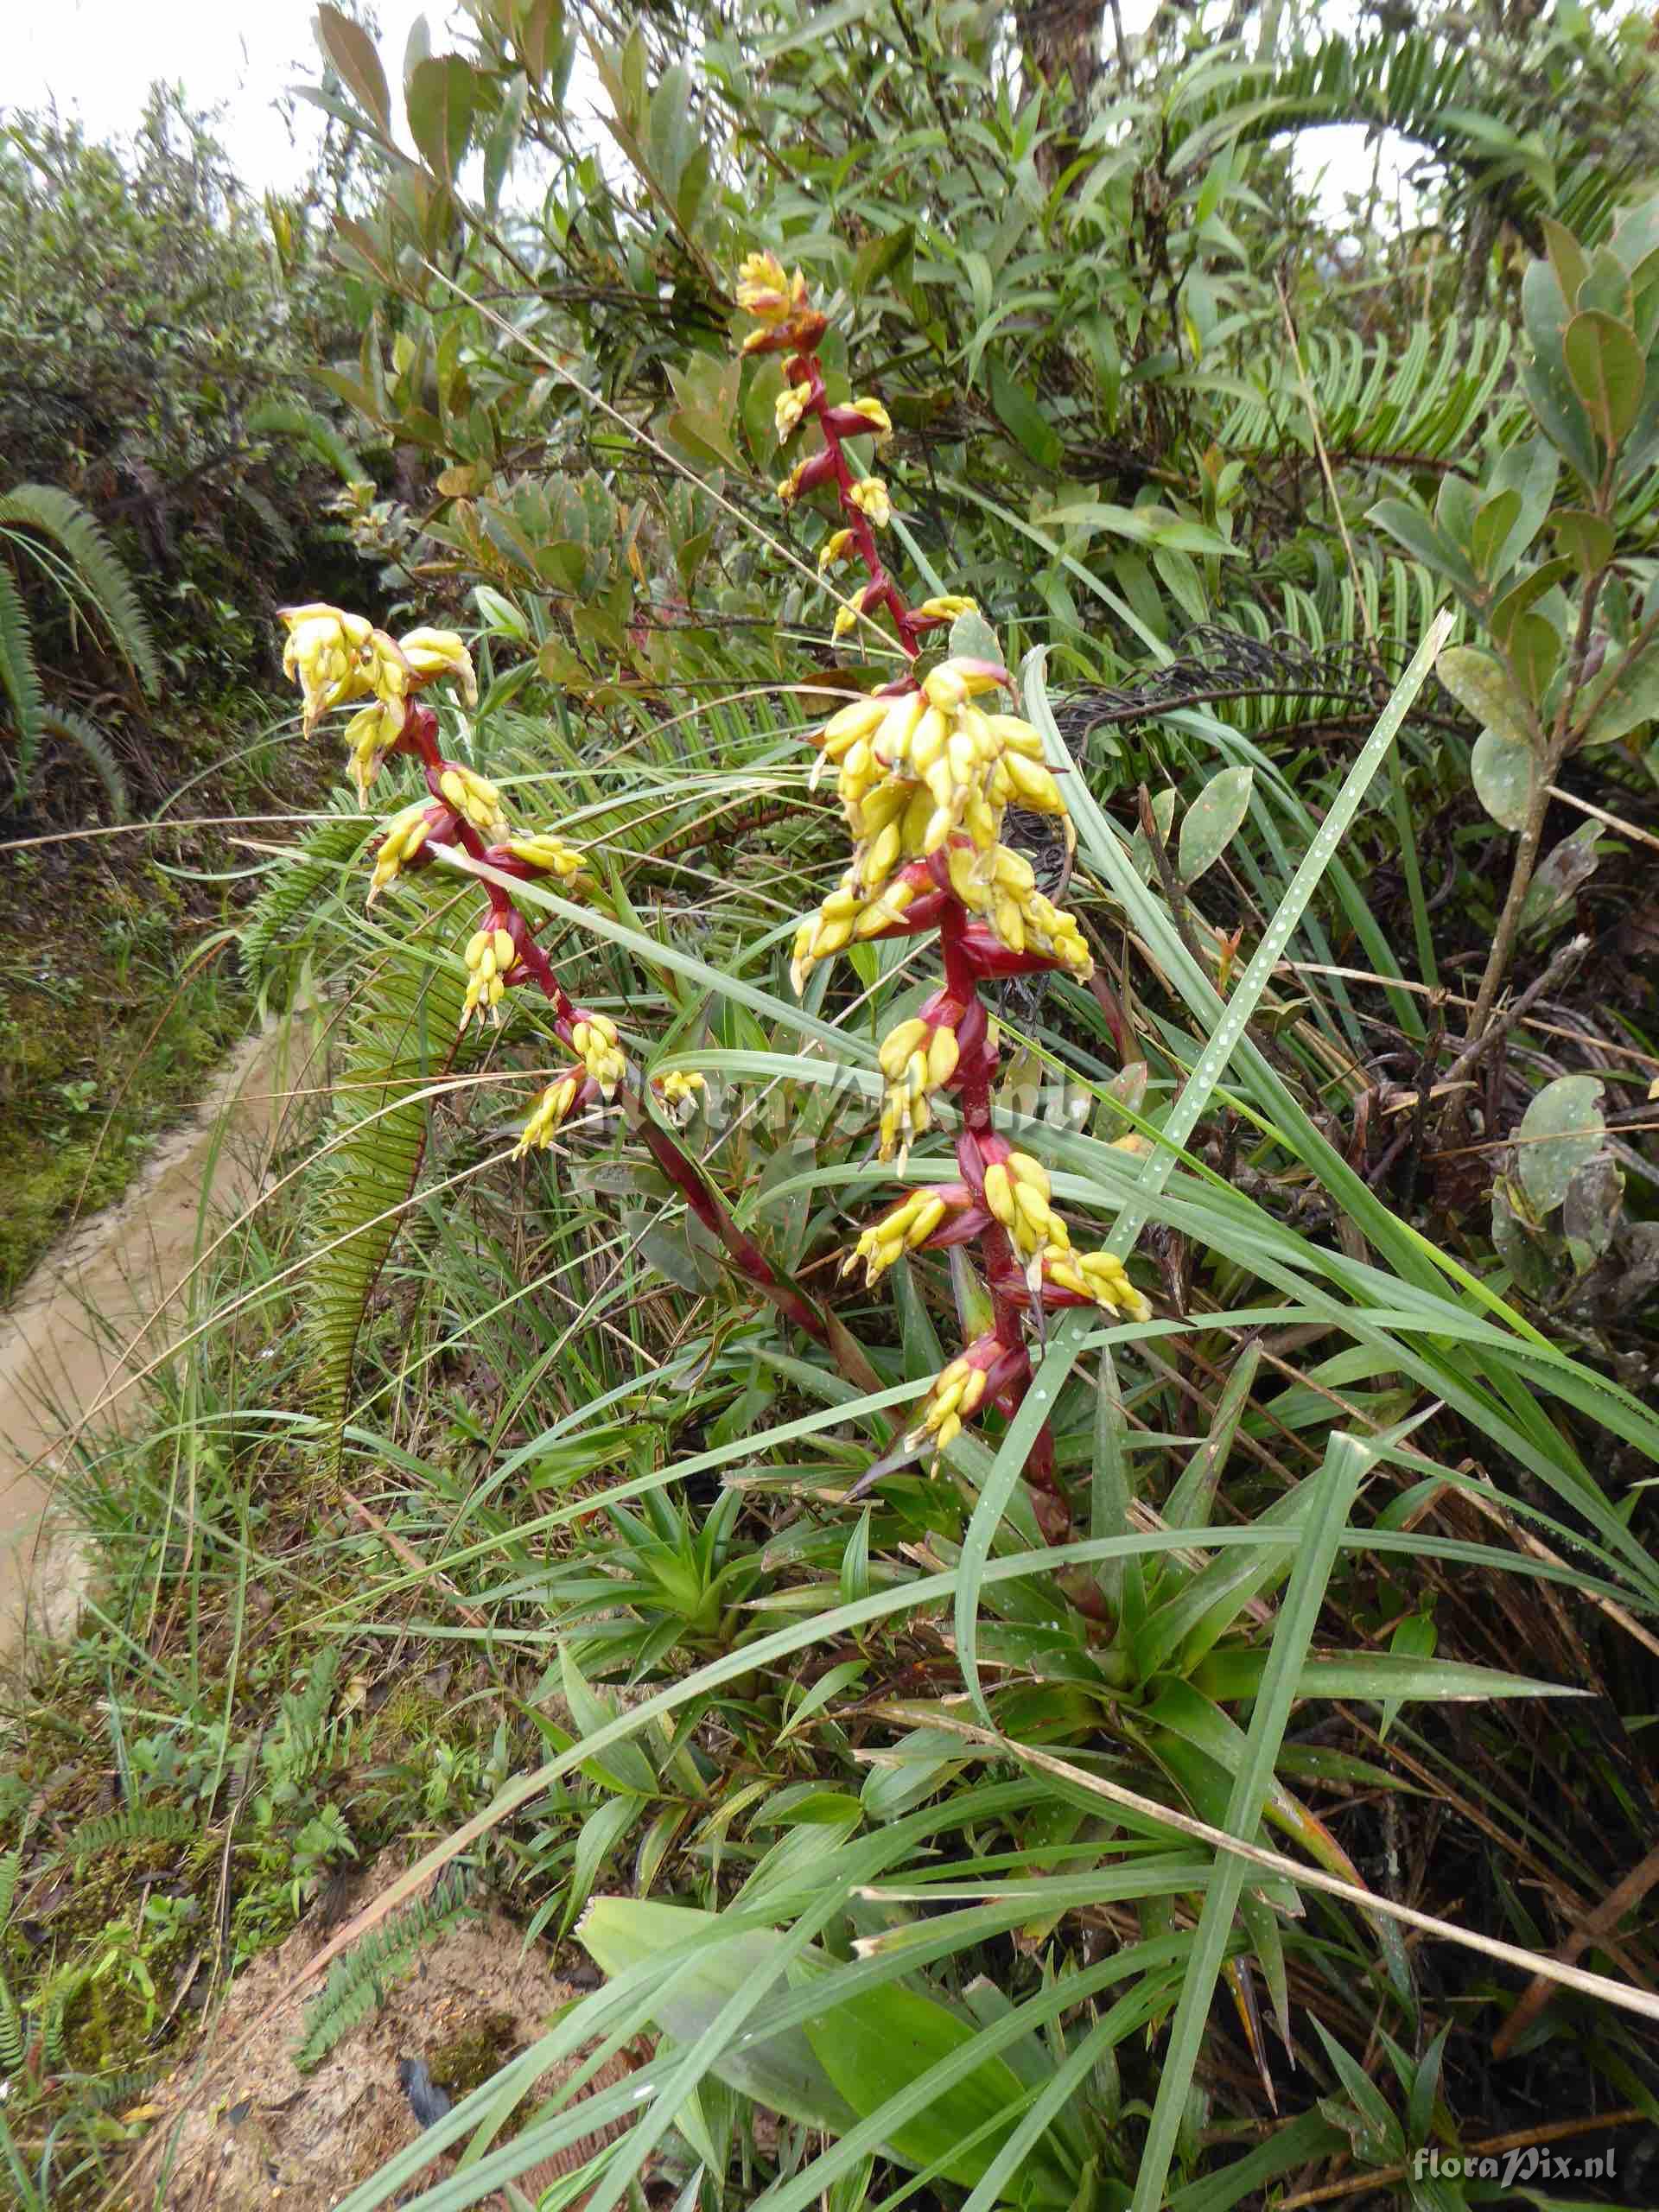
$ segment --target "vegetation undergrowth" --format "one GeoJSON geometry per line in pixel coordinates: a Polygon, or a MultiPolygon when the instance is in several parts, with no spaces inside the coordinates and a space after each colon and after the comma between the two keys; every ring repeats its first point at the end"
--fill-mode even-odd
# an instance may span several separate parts
{"type": "Polygon", "coordinates": [[[293,1138],[273,1192],[214,1254],[130,1435],[79,1440],[76,1485],[102,1573],[83,1634],[18,1704],[4,1962],[15,2059],[0,2146],[35,2199],[139,2202],[206,2180],[182,2150],[188,2112],[232,2093],[233,2050],[156,2084],[217,1980],[314,1911],[283,2032],[319,2063],[447,1915],[489,1899],[589,1988],[373,2172],[331,2176],[348,2212],[536,2192],[543,2204],[1160,2208],[1381,2202],[1641,2202],[1659,2126],[1655,1854],[1655,988],[1645,939],[1659,659],[1659,244],[1650,60],[1630,26],[1574,13],[1470,37],[1452,18],[1354,41],[1319,21],[1160,19],[1133,49],[956,6],[597,17],[479,0],[466,54],[410,53],[400,108],[362,27],[323,8],[330,111],[378,150],[384,190],[340,225],[340,252],[375,308],[326,388],[426,472],[353,495],[378,591],[286,613],[308,725],[340,709],[355,788],[267,864],[241,956],[266,1001],[321,989],[334,1057],[327,1119],[293,1138]],[[1433,153],[1419,213],[1357,207],[1334,252],[1275,141],[1332,112],[1385,118],[1433,153]],[[582,143],[570,86],[580,54],[602,88],[621,173],[582,143]],[[334,1930],[331,1888],[384,1852],[377,1894],[334,1930]],[[90,1835],[111,1853],[81,1914],[65,1872],[90,1835]]]}

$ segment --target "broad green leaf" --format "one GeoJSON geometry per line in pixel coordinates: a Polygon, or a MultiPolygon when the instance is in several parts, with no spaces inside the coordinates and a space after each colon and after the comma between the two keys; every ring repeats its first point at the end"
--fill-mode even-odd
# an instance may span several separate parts
{"type": "Polygon", "coordinates": [[[1510,650],[1513,632],[1521,617],[1573,572],[1573,562],[1564,556],[1548,560],[1517,580],[1489,612],[1488,625],[1495,641],[1506,651],[1510,650]]]}
{"type": "Polygon", "coordinates": [[[1592,818],[1557,843],[1538,867],[1529,884],[1520,916],[1520,929],[1526,933],[1560,925],[1567,918],[1566,908],[1578,888],[1593,874],[1598,865],[1597,842],[1604,833],[1601,826],[1592,818]]]}
{"type": "MultiPolygon", "coordinates": [[[[838,2094],[861,2116],[875,2113],[899,2089],[976,2041],[981,2031],[941,2004],[897,1981],[845,2001],[835,2001],[833,1965],[804,1961],[797,1978],[809,1987],[814,1977],[826,1981],[826,2009],[804,2024],[807,2040],[838,2094]]],[[[897,2160],[917,2170],[932,2170],[959,2186],[972,2187],[1014,2126],[1024,2093],[1019,2077],[1001,2056],[983,2058],[966,2078],[946,2090],[897,2130],[887,2146],[897,2160]],[[1009,2119],[981,2134],[1004,2111],[1009,2119]]],[[[1069,2205],[1077,2181],[1052,2140],[1034,2145],[1020,2179],[1027,2202],[1069,2205]]]]}
{"type": "Polygon", "coordinates": [[[1605,743],[1622,737],[1659,716],[1659,643],[1651,642],[1644,648],[1627,656],[1598,683],[1588,713],[1583,741],[1586,745],[1605,743]]]}
{"type": "Polygon", "coordinates": [[[1551,1236],[1535,1220],[1523,1194],[1510,1178],[1499,1176],[1494,1179],[1491,1196],[1492,1238],[1499,1257],[1522,1290],[1536,1298],[1547,1293],[1556,1274],[1551,1236]]]}
{"type": "Polygon", "coordinates": [[[1639,414],[1646,382],[1645,365],[1632,331],[1605,312],[1594,309],[1573,315],[1564,333],[1563,351],[1567,373],[1599,437],[1610,450],[1618,448],[1639,414]]]}
{"type": "Polygon", "coordinates": [[[1508,625],[1507,648],[1514,674],[1526,697],[1541,711],[1553,680],[1561,652],[1561,638],[1554,622],[1543,612],[1522,611],[1508,625]]]}
{"type": "Polygon", "coordinates": [[[1566,302],[1576,305],[1579,288],[1588,272],[1589,260],[1573,234],[1559,222],[1549,217],[1541,219],[1548,255],[1566,302]]]}
{"type": "Polygon", "coordinates": [[[1531,1102],[1516,1134],[1516,1173],[1528,1200],[1541,1217],[1562,1203],[1573,1176],[1600,1151],[1605,1141],[1605,1123],[1599,1106],[1603,1086],[1598,1077],[1573,1073],[1553,1079],[1531,1102]]]}
{"type": "Polygon", "coordinates": [[[323,4],[317,9],[315,29],[325,56],[383,135],[391,136],[391,105],[387,81],[375,44],[363,27],[332,5],[323,4]]]}
{"type": "Polygon", "coordinates": [[[1522,283],[1522,320],[1535,357],[1522,369],[1522,385],[1541,429],[1588,489],[1595,486],[1599,473],[1590,419],[1568,376],[1564,356],[1563,334],[1571,313],[1556,274],[1547,260],[1532,261],[1522,283]]]}
{"type": "MultiPolygon", "coordinates": [[[[577,1929],[577,1937],[607,1976],[616,1977],[706,1930],[709,1949],[691,1976],[677,1979],[653,2009],[658,2026],[682,2044],[691,2044],[713,2022],[733,1995],[777,1961],[785,1938],[767,1929],[728,1934],[716,1915],[637,1898],[602,1897],[594,1900],[577,1929]]],[[[855,2124],[857,2115],[836,2089],[802,2029],[795,2028],[729,2046],[714,2067],[717,2076],[734,2088],[804,2126],[841,2134],[855,2124]]]]}
{"type": "Polygon", "coordinates": [[[1531,746],[1485,729],[1477,740],[1471,753],[1471,776],[1476,794],[1489,815],[1503,827],[1518,832],[1525,824],[1531,808],[1537,764],[1531,746]]]}
{"type": "Polygon", "coordinates": [[[1498,491],[1481,503],[1471,535],[1470,554],[1477,574],[1486,581],[1495,580],[1503,570],[1500,556],[1522,508],[1519,490],[1510,488],[1498,491]]]}
{"type": "Polygon", "coordinates": [[[1605,518],[1586,508],[1570,507],[1559,510],[1551,517],[1552,530],[1581,576],[1587,578],[1606,565],[1612,556],[1617,537],[1611,524],[1605,518]]]}
{"type": "Polygon", "coordinates": [[[405,100],[410,134],[430,169],[446,183],[455,181],[467,149],[477,100],[477,86],[472,67],[461,56],[452,54],[423,60],[416,67],[405,86],[405,100]]]}
{"type": "Polygon", "coordinates": [[[913,226],[905,223],[895,229],[869,238],[855,256],[849,281],[849,289],[855,298],[861,299],[869,289],[899,265],[913,250],[915,236],[913,226]]]}
{"type": "Polygon", "coordinates": [[[984,659],[1001,664],[1002,657],[1002,647],[995,630],[983,615],[976,611],[971,611],[957,617],[950,628],[950,656],[984,659]]]}
{"type": "Polygon", "coordinates": [[[1243,823],[1249,809],[1254,782],[1254,767],[1244,766],[1224,769],[1210,779],[1182,818],[1177,871],[1183,886],[1190,888],[1220,857],[1243,823]]]}
{"type": "Polygon", "coordinates": [[[1482,727],[1513,741],[1531,745],[1533,728],[1532,717],[1502,664],[1491,653],[1475,647],[1456,646],[1442,651],[1436,663],[1436,673],[1443,684],[1482,727]]]}

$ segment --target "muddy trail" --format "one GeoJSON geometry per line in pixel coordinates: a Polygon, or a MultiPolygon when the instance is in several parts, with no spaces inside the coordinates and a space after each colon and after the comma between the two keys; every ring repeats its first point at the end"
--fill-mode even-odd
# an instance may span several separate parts
{"type": "Polygon", "coordinates": [[[261,1187],[303,1056],[297,1034],[283,1027],[250,1038],[220,1070],[193,1118],[164,1138],[121,1201],[74,1229],[41,1263],[0,1320],[0,1660],[13,1661],[34,1641],[72,1628],[85,1582],[85,1562],[55,1497],[70,1440],[80,1423],[105,1427],[134,1413],[142,1401],[130,1379],[189,1327],[190,1275],[199,1254],[261,1187]]]}

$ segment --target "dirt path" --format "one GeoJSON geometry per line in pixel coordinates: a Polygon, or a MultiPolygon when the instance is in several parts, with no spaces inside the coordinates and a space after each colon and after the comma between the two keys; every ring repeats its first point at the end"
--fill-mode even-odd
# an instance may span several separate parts
{"type": "MultiPolygon", "coordinates": [[[[53,1484],[67,1427],[107,1404],[122,1381],[186,1327],[188,1294],[167,1305],[213,1232],[205,1225],[245,1202],[262,1180],[292,1076],[296,1046],[284,1029],[249,1039],[221,1071],[194,1119],[165,1139],[123,1200],[78,1229],[41,1262],[0,1321],[0,1657],[10,1658],[29,1637],[56,1634],[73,1624],[85,1573],[73,1535],[52,1510],[53,1484]]],[[[116,1419],[137,1399],[130,1391],[99,1418],[116,1419]]]]}

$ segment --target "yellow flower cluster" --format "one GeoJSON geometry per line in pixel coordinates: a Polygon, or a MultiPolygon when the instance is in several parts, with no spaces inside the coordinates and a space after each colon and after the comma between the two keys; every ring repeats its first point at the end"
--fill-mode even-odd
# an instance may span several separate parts
{"type": "Polygon", "coordinates": [[[1140,1321],[1150,1318],[1151,1307],[1131,1282],[1121,1261],[1107,1251],[1075,1253],[1065,1225],[1052,1210],[1050,1179],[1041,1164],[1027,1154],[1017,1151],[984,1170],[984,1196],[987,1207],[1007,1230],[1033,1283],[1041,1277],[1109,1311],[1122,1312],[1140,1321]]]}
{"type": "MultiPolygon", "coordinates": [[[[596,1084],[607,1099],[613,1096],[626,1072],[626,1059],[620,1048],[616,1025],[606,1015],[588,1013],[573,1023],[569,1040],[582,1063],[581,1068],[569,1071],[545,1088],[523,1128],[514,1157],[521,1156],[531,1149],[548,1147],[589,1082],[596,1084]]],[[[701,1076],[680,1078],[688,1084],[702,1084],[701,1076]]]]}
{"type": "Polygon", "coordinates": [[[915,692],[857,699],[832,715],[819,734],[817,774],[831,764],[854,848],[853,862],[837,887],[797,931],[791,973],[798,993],[815,963],[897,923],[915,893],[888,898],[887,887],[908,862],[947,849],[952,889],[1010,950],[1053,958],[1085,977],[1092,963],[1077,925],[1038,891],[1030,865],[1000,842],[1003,813],[1009,803],[1064,817],[1066,810],[1058,783],[1043,762],[1041,738],[1031,725],[1014,715],[985,713],[974,701],[1006,679],[991,664],[957,658],[939,664],[915,692]],[[952,842],[963,831],[969,846],[952,842]]]}
{"type": "Polygon", "coordinates": [[[460,1027],[465,1029],[477,1011],[486,1010],[499,1025],[500,1018],[499,1007],[505,992],[505,978],[518,957],[513,939],[505,928],[490,927],[474,932],[463,953],[469,978],[460,1027]]]}
{"type": "Polygon", "coordinates": [[[741,266],[736,292],[739,308],[770,329],[806,307],[809,296],[804,274],[798,269],[791,282],[777,256],[768,251],[756,251],[747,256],[741,266]]]}
{"type": "Polygon", "coordinates": [[[804,386],[786,384],[774,402],[774,418],[777,440],[781,444],[786,442],[800,425],[807,409],[808,395],[804,386]]]}
{"type": "Polygon", "coordinates": [[[509,827],[498,790],[493,782],[462,765],[452,763],[443,767],[437,779],[442,797],[474,830],[487,838],[496,838],[509,827]]]}
{"type": "Polygon", "coordinates": [[[420,799],[400,811],[387,823],[376,857],[366,903],[372,905],[381,891],[392,882],[424,845],[431,826],[427,817],[428,800],[420,799]]]}
{"type": "Polygon", "coordinates": [[[793,987],[798,995],[816,963],[843,950],[849,944],[874,936],[898,923],[917,894],[914,887],[901,879],[889,883],[878,899],[868,900],[863,895],[856,865],[845,872],[839,885],[798,928],[792,955],[791,972],[793,987]]]}
{"type": "Polygon", "coordinates": [[[883,480],[872,475],[864,478],[853,484],[846,495],[850,504],[862,512],[874,527],[884,530],[891,521],[891,501],[888,487],[883,480]]]}
{"type": "Polygon", "coordinates": [[[688,1119],[694,1109],[698,1097],[706,1089],[705,1077],[699,1072],[674,1071],[655,1080],[655,1085],[659,1099],[677,1122],[688,1119]]]}
{"type": "Polygon", "coordinates": [[[918,1249],[941,1224],[950,1209],[948,1200],[934,1188],[918,1190],[861,1233],[842,1265],[843,1274],[862,1261],[867,1287],[871,1286],[904,1252],[918,1249]]]}
{"type": "Polygon", "coordinates": [[[999,843],[990,855],[988,870],[977,855],[953,847],[947,860],[952,889],[969,910],[988,919],[999,939],[1014,952],[1028,952],[1057,960],[1085,979],[1092,969],[1092,960],[1076,921],[1037,890],[1034,872],[1026,857],[999,843]]]}
{"type": "Polygon", "coordinates": [[[880,1157],[884,1161],[898,1154],[902,1161],[912,1142],[931,1126],[931,1095],[946,1084],[956,1071],[961,1051],[955,1029],[914,1018],[899,1022],[883,1039],[877,1057],[887,1085],[880,1120],[880,1157]]]}
{"type": "Polygon", "coordinates": [[[879,399],[870,395],[854,399],[851,404],[851,411],[863,417],[875,435],[879,443],[893,436],[893,425],[888,412],[879,399]]]}
{"type": "Polygon", "coordinates": [[[820,548],[817,557],[819,571],[823,572],[851,556],[855,549],[855,533],[849,528],[841,528],[831,533],[820,548]]]}
{"type": "Polygon", "coordinates": [[[959,1355],[947,1364],[936,1377],[918,1420],[907,1434],[907,1442],[913,1445],[931,1437],[934,1442],[936,1455],[941,1454],[962,1431],[964,1421],[978,1410],[988,1385],[988,1371],[969,1353],[959,1355]]]}
{"type": "Polygon", "coordinates": [[[566,884],[578,875],[583,864],[582,854],[563,844],[555,836],[544,833],[531,836],[507,839],[507,849],[514,858],[545,874],[551,874],[566,884]]]}
{"type": "Polygon", "coordinates": [[[620,1048],[618,1027],[606,1014],[592,1014],[575,1022],[569,1040],[588,1072],[607,1098],[613,1096],[626,1073],[626,1058],[620,1048]]]}
{"type": "Polygon", "coordinates": [[[1078,1296],[1086,1297],[1106,1310],[1121,1313],[1135,1321],[1144,1321],[1151,1318],[1152,1306],[1130,1281],[1122,1261],[1104,1249],[1079,1254],[1065,1253],[1058,1258],[1046,1255],[1043,1262],[1044,1274],[1049,1281],[1078,1296]]]}
{"type": "Polygon", "coordinates": [[[984,1200],[995,1217],[1004,1226],[1020,1256],[1029,1261],[1052,1239],[1058,1249],[1069,1246],[1067,1232],[1050,1210],[1051,1187],[1046,1170],[1029,1154],[1015,1151],[1006,1160],[987,1166],[984,1176],[984,1200]]]}
{"type": "Polygon", "coordinates": [[[570,1072],[545,1088],[524,1127],[513,1155],[520,1157],[531,1148],[545,1148],[568,1116],[582,1088],[582,1077],[570,1072]]]}
{"type": "Polygon", "coordinates": [[[305,727],[308,734],[324,712],[364,697],[373,702],[353,716],[345,733],[353,777],[364,798],[381,762],[402,731],[409,693],[441,675],[457,680],[467,704],[475,705],[478,696],[471,659],[458,633],[420,627],[397,641],[361,617],[322,602],[278,610],[288,632],[283,658],[284,674],[301,683],[305,727]]]}

